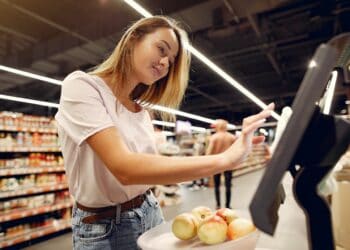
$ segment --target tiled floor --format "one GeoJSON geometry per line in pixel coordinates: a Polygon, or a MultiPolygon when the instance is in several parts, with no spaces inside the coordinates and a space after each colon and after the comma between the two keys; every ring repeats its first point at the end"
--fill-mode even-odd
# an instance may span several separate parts
{"type": "MultiPolygon", "coordinates": [[[[262,233],[256,247],[272,250],[304,250],[308,249],[305,219],[304,215],[301,210],[296,204],[292,195],[291,185],[292,179],[287,174],[283,182],[287,194],[285,204],[281,206],[279,213],[280,218],[275,233],[273,237],[263,234],[262,233]]],[[[166,221],[173,218],[178,214],[182,212],[189,211],[193,208],[199,205],[204,205],[215,209],[214,189],[210,188],[205,190],[191,191],[184,187],[181,187],[182,202],[178,205],[164,208],[163,210],[166,221]]],[[[232,206],[234,209],[247,210],[251,199],[254,193],[258,183],[262,175],[262,171],[258,171],[240,177],[234,178],[232,190],[232,206]]],[[[56,249],[65,250],[72,249],[71,240],[71,234],[69,233],[26,248],[27,250],[50,249],[56,249]]],[[[224,197],[224,186],[221,190],[222,200],[224,197]]]]}

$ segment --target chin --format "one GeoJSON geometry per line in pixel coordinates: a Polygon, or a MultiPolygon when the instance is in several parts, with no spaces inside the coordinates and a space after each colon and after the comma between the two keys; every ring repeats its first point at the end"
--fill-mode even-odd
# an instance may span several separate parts
{"type": "Polygon", "coordinates": [[[149,81],[143,81],[142,83],[148,86],[154,85],[153,84],[157,81],[153,81],[147,80],[149,81]]]}
{"type": "Polygon", "coordinates": [[[151,77],[147,76],[149,77],[143,77],[143,79],[142,83],[148,86],[150,86],[157,82],[159,80],[155,79],[153,78],[155,77],[151,77]]]}
{"type": "Polygon", "coordinates": [[[146,85],[150,86],[161,80],[166,77],[167,76],[165,76],[161,78],[156,78],[155,80],[154,76],[150,77],[145,77],[144,76],[143,81],[140,81],[146,85]]]}

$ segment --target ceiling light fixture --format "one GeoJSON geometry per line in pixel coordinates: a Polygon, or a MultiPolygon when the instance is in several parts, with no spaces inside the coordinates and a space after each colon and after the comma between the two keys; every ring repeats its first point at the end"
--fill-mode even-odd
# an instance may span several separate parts
{"type": "Polygon", "coordinates": [[[60,107],[59,106],[59,104],[55,103],[48,102],[44,101],[40,101],[32,99],[19,97],[12,96],[1,94],[0,95],[0,99],[12,101],[24,103],[27,103],[42,106],[56,108],[60,107]]]}
{"type": "Polygon", "coordinates": [[[36,74],[32,73],[6,66],[0,65],[0,70],[1,70],[18,75],[20,75],[29,78],[35,79],[53,84],[58,85],[62,85],[62,82],[59,80],[54,79],[36,74]]]}
{"type": "Polygon", "coordinates": [[[176,134],[174,133],[169,131],[165,131],[163,130],[160,132],[166,136],[173,136],[176,134]]]}
{"type": "Polygon", "coordinates": [[[175,127],[175,123],[162,121],[154,120],[152,120],[152,124],[162,126],[171,127],[175,127]]]}
{"type": "MultiPolygon", "coordinates": [[[[171,122],[157,121],[159,120],[152,120],[152,124],[156,125],[170,127],[174,127],[175,129],[176,125],[176,124],[171,122]]],[[[201,127],[191,126],[191,129],[194,131],[201,132],[205,132],[206,130],[205,128],[201,127]]]]}
{"type": "Polygon", "coordinates": [[[140,5],[134,1],[133,0],[129,1],[131,0],[124,0],[124,1],[139,13],[143,16],[146,17],[152,17],[153,15],[148,11],[140,5]]]}
{"type": "MultiPolygon", "coordinates": [[[[213,119],[206,118],[201,116],[189,113],[182,111],[169,108],[157,105],[151,105],[150,107],[155,110],[157,110],[163,112],[169,113],[180,116],[189,118],[195,120],[201,121],[202,122],[211,124],[215,123],[215,120],[213,119]]],[[[236,126],[231,124],[228,124],[228,129],[232,129],[236,128],[236,126]]]]}
{"type": "MultiPolygon", "coordinates": [[[[244,87],[223,70],[195,48],[189,44],[185,44],[185,47],[195,56],[206,65],[225,80],[239,91],[244,95],[255,103],[260,107],[263,109],[267,109],[267,105],[258,98],[252,93],[244,87]]],[[[145,17],[150,17],[153,15],[152,14],[139,4],[133,0],[124,0],[127,4],[137,11],[140,14],[145,17]]],[[[277,112],[272,112],[272,117],[273,117],[277,120],[279,120],[281,116],[276,113],[277,112]]]]}

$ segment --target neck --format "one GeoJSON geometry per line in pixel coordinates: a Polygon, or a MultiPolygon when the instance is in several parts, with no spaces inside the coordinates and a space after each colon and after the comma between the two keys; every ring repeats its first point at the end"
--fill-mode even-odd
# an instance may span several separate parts
{"type": "Polygon", "coordinates": [[[130,96],[133,90],[135,89],[139,82],[135,79],[131,79],[125,84],[123,85],[125,86],[117,91],[115,91],[115,86],[118,84],[112,76],[104,76],[106,77],[102,77],[106,83],[112,90],[112,91],[114,94],[118,99],[118,100],[129,101],[133,101],[131,100],[130,100],[130,96]]]}
{"type": "Polygon", "coordinates": [[[115,85],[118,83],[112,80],[114,79],[110,76],[106,76],[108,77],[102,77],[105,82],[109,87],[112,91],[120,103],[121,103],[129,110],[133,112],[137,112],[140,111],[140,106],[130,99],[130,96],[132,92],[138,84],[138,81],[134,80],[132,81],[130,80],[124,87],[117,91],[115,91],[115,85]]]}

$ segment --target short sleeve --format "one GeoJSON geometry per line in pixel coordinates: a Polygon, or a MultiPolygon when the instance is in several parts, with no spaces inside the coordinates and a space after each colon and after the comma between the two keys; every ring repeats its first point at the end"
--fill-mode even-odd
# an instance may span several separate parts
{"type": "Polygon", "coordinates": [[[108,112],[100,89],[91,76],[85,73],[81,72],[82,76],[71,76],[75,74],[73,73],[63,81],[59,109],[55,117],[58,124],[69,137],[73,139],[74,142],[80,145],[90,136],[108,127],[114,126],[111,118],[108,112]]]}

